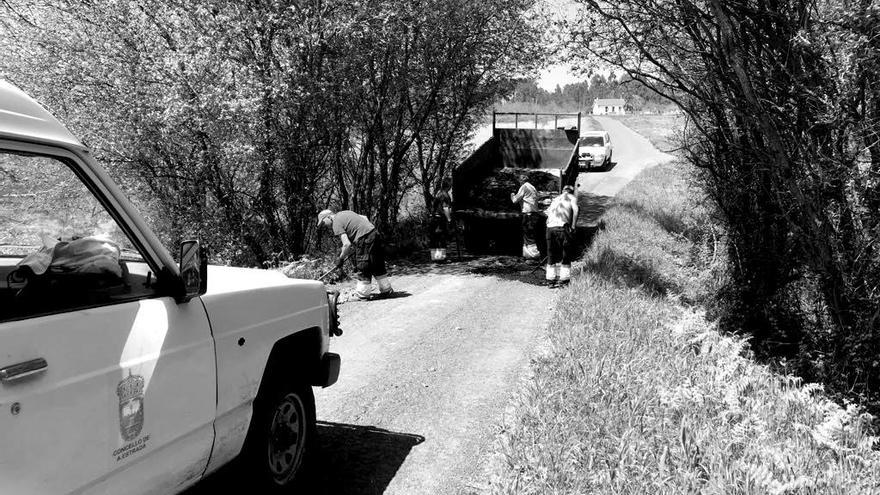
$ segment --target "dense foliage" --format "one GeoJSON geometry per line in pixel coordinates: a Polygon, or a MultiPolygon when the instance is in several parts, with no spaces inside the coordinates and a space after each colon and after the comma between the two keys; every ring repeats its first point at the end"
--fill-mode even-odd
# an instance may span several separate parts
{"type": "Polygon", "coordinates": [[[206,240],[222,260],[249,264],[301,254],[315,247],[314,212],[329,206],[354,209],[371,217],[382,229],[393,230],[402,212],[430,202],[435,189],[457,158],[477,118],[497,96],[512,88],[511,78],[530,73],[540,58],[529,13],[532,0],[431,0],[403,3],[386,0],[271,0],[183,2],[175,0],[116,1],[6,0],[0,3],[0,76],[11,80],[49,107],[87,143],[133,193],[169,244],[195,234],[206,240]]]}
{"type": "Polygon", "coordinates": [[[688,160],[698,168],[699,180],[714,203],[727,230],[731,281],[719,295],[728,328],[743,328],[755,334],[757,350],[794,358],[801,373],[876,407],[880,404],[880,252],[876,243],[880,229],[880,118],[878,70],[880,66],[880,5],[869,0],[707,1],[642,0],[606,2],[584,0],[586,17],[571,27],[571,44],[616,67],[677,103],[690,118],[690,131],[685,142],[688,160]]]}

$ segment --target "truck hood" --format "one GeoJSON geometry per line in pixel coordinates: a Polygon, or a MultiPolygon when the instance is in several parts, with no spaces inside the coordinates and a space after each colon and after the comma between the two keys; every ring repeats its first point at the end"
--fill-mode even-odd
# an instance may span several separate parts
{"type": "Polygon", "coordinates": [[[211,265],[208,268],[208,282],[207,295],[247,291],[272,287],[291,286],[312,287],[323,292],[324,288],[322,283],[314,280],[294,279],[289,278],[279,271],[211,265]]]}

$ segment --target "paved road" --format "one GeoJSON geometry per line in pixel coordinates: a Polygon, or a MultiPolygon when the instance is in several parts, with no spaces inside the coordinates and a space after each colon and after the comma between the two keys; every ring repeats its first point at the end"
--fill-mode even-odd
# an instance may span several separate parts
{"type": "MultiPolygon", "coordinates": [[[[310,493],[345,494],[448,494],[480,492],[485,453],[495,439],[504,409],[518,387],[551,316],[555,294],[540,284],[542,272],[498,257],[436,267],[422,265],[397,270],[391,281],[404,297],[372,302],[345,302],[340,309],[344,335],[331,341],[331,349],[342,355],[343,363],[339,382],[328,389],[316,391],[320,446],[310,493]]],[[[641,170],[665,159],[648,141],[612,119],[599,119],[615,140],[614,165],[610,171],[586,173],[579,177],[580,190],[589,198],[609,198],[641,170]]],[[[221,473],[187,494],[253,493],[246,489],[229,490],[231,486],[247,487],[246,480],[236,480],[233,473],[221,473]]]]}

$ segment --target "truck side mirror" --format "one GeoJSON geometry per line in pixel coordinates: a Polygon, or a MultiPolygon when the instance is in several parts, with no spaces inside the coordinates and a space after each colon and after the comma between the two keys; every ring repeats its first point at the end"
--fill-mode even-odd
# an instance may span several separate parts
{"type": "Polygon", "coordinates": [[[204,249],[197,240],[188,240],[182,242],[180,246],[179,268],[180,276],[182,280],[184,292],[183,299],[187,300],[205,293],[207,289],[207,257],[204,249]]]}

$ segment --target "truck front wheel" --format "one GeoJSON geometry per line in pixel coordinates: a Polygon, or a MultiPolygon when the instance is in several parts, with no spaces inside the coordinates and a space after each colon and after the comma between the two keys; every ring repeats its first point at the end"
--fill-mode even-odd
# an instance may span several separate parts
{"type": "Polygon", "coordinates": [[[316,422],[314,396],[310,385],[278,386],[276,392],[255,404],[254,421],[246,446],[247,462],[268,488],[279,488],[302,484],[304,461],[313,448],[316,431],[316,422]]]}

